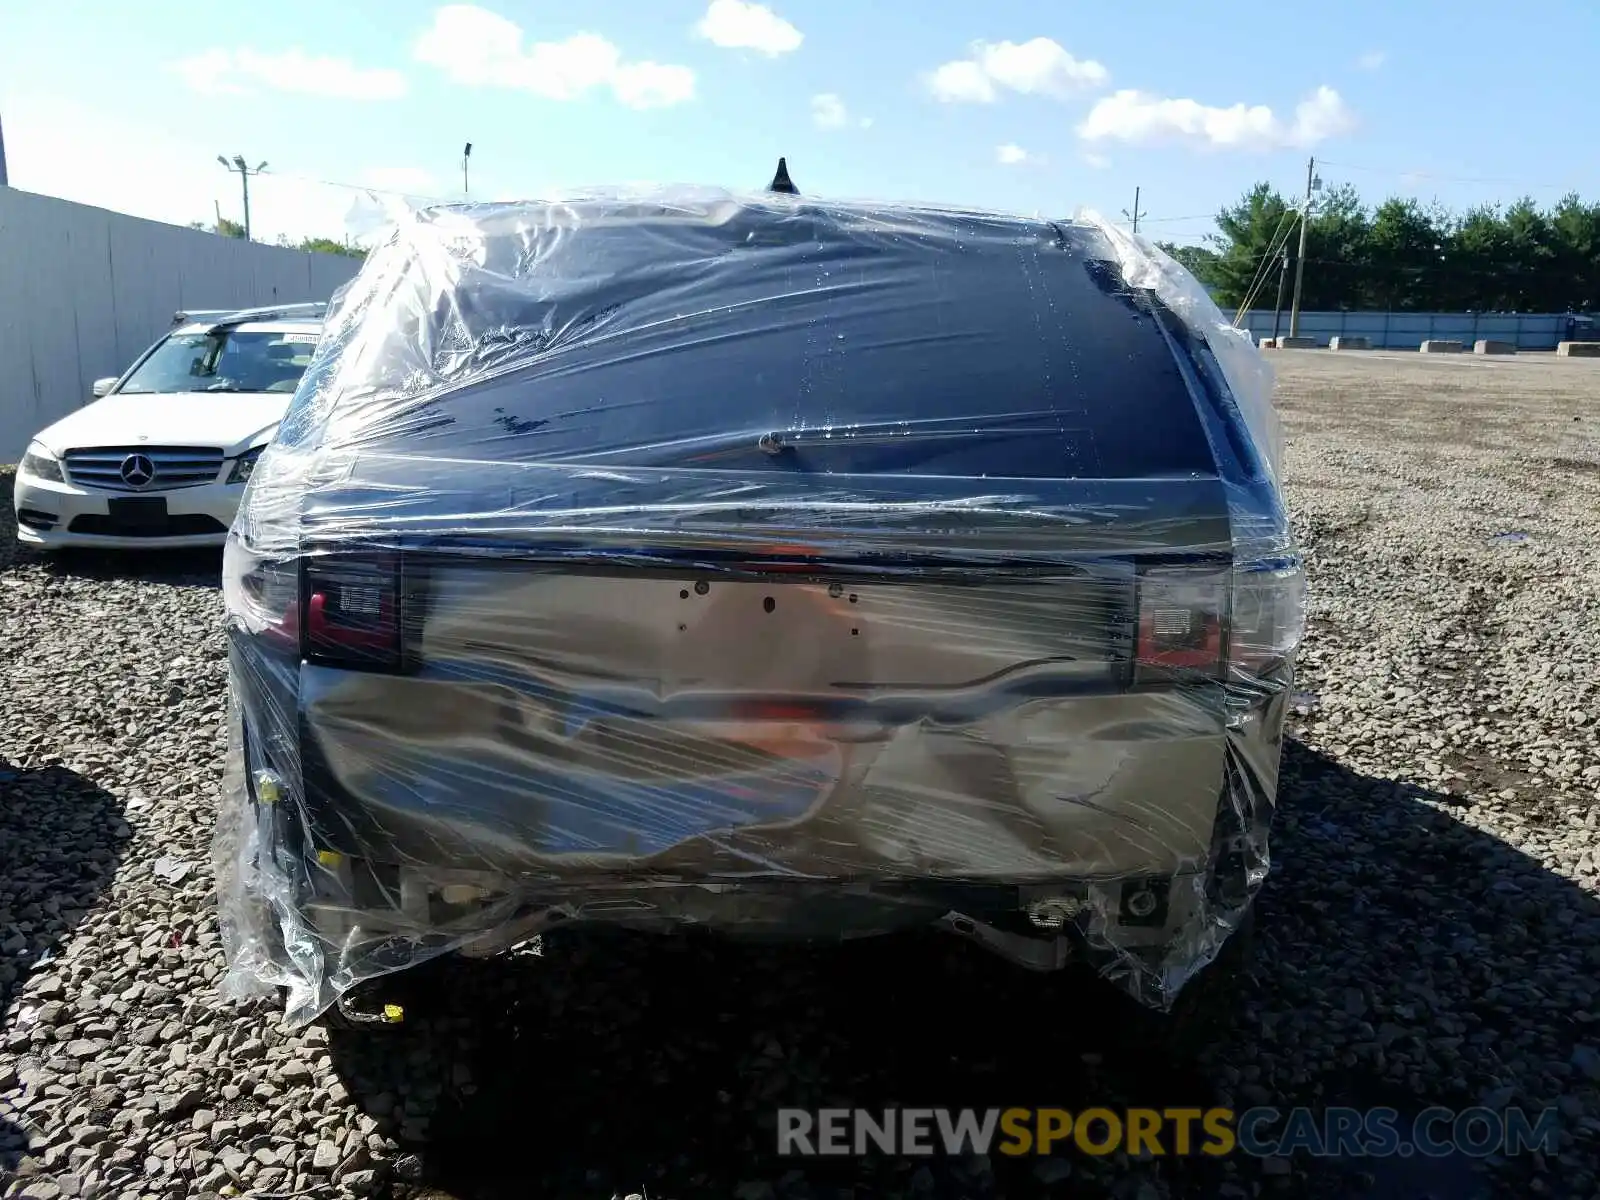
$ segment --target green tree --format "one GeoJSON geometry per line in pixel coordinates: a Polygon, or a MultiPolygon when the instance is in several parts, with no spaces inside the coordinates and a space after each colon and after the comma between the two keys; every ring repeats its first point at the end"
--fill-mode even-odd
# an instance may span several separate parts
{"type": "Polygon", "coordinates": [[[366,250],[348,243],[323,237],[307,237],[298,244],[299,249],[311,252],[335,254],[361,259],[365,258],[366,250]]]}
{"type": "Polygon", "coordinates": [[[1215,256],[1211,269],[1218,298],[1226,308],[1235,308],[1245,303],[1254,290],[1258,295],[1266,286],[1264,280],[1275,267],[1283,242],[1295,219],[1288,203],[1269,183],[1259,183],[1235,205],[1220,212],[1215,220],[1220,233],[1209,239],[1215,256]]]}
{"type": "MultiPolygon", "coordinates": [[[[1353,188],[1341,185],[1318,195],[1308,225],[1302,308],[1313,310],[1368,308],[1403,311],[1593,311],[1600,307],[1600,205],[1586,205],[1576,196],[1567,196],[1547,212],[1525,197],[1504,210],[1483,205],[1458,216],[1438,205],[1425,206],[1412,199],[1390,198],[1369,211],[1353,188]]],[[[1276,300],[1277,274],[1286,253],[1292,262],[1298,243],[1297,213],[1286,199],[1264,182],[1217,215],[1217,231],[1203,248],[1182,248],[1182,259],[1204,283],[1213,286],[1224,307],[1270,307],[1276,300]]]]}
{"type": "Polygon", "coordinates": [[[1218,256],[1214,250],[1200,245],[1186,245],[1169,242],[1157,242],[1158,247],[1187,269],[1205,286],[1216,286],[1217,282],[1215,271],[1218,256]]]}
{"type": "Polygon", "coordinates": [[[1500,311],[1508,306],[1508,294],[1496,265],[1506,263],[1510,250],[1509,238],[1500,213],[1495,206],[1478,206],[1471,209],[1455,224],[1447,257],[1447,265],[1436,298],[1444,309],[1468,311],[1500,311]]]}
{"type": "Polygon", "coordinates": [[[1412,199],[1393,198],[1378,206],[1373,215],[1361,271],[1363,278],[1349,290],[1361,306],[1392,311],[1433,309],[1448,256],[1449,230],[1440,228],[1438,216],[1412,199]]]}
{"type": "Polygon", "coordinates": [[[1561,299],[1553,308],[1563,310],[1569,307],[1574,311],[1600,311],[1600,204],[1584,205],[1575,193],[1564,196],[1550,215],[1550,233],[1552,254],[1551,284],[1561,299]]]}
{"type": "Polygon", "coordinates": [[[1554,241],[1550,221],[1531,199],[1525,197],[1513,204],[1505,214],[1504,223],[1509,244],[1508,256],[1502,265],[1510,303],[1504,306],[1511,311],[1538,311],[1565,300],[1556,277],[1554,241]]]}
{"type": "MultiPolygon", "coordinates": [[[[1215,287],[1220,300],[1226,307],[1237,307],[1248,299],[1253,307],[1271,307],[1276,301],[1279,279],[1286,258],[1292,280],[1298,248],[1298,209],[1266,183],[1256,185],[1235,205],[1217,214],[1218,234],[1209,239],[1214,260],[1207,283],[1215,287]]],[[[1358,285],[1371,223],[1356,191],[1346,185],[1324,193],[1318,200],[1307,229],[1306,258],[1316,268],[1305,272],[1302,306],[1308,309],[1350,307],[1347,298],[1358,285]]]]}

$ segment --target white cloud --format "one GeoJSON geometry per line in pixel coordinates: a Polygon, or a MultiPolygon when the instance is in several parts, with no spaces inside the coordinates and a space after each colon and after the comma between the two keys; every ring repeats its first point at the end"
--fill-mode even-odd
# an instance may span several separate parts
{"type": "Polygon", "coordinates": [[[872,123],[871,118],[858,118],[851,115],[841,97],[833,93],[823,93],[812,96],[811,108],[814,124],[821,129],[840,129],[849,126],[868,128],[872,123]]]}
{"type": "Polygon", "coordinates": [[[1061,98],[1106,84],[1110,73],[1097,61],[1076,59],[1053,39],[1038,37],[1024,43],[1002,42],[998,43],[974,42],[970,58],[943,63],[927,75],[924,82],[935,98],[948,103],[993,103],[1002,90],[1061,98]]]}
{"type": "Polygon", "coordinates": [[[945,63],[927,75],[927,86],[936,98],[946,103],[967,102],[986,103],[993,102],[997,95],[994,85],[978,62],[962,60],[945,63]]]}
{"type": "Polygon", "coordinates": [[[1111,165],[1110,159],[1103,155],[1091,152],[1085,152],[1082,157],[1085,164],[1094,169],[1099,170],[1108,169],[1111,165]]]}
{"type": "Polygon", "coordinates": [[[1351,132],[1356,124],[1355,116],[1337,92],[1326,86],[1321,86],[1297,105],[1294,122],[1290,129],[1292,146],[1307,146],[1351,132]]]}
{"type": "Polygon", "coordinates": [[[1375,71],[1379,69],[1385,64],[1387,56],[1383,50],[1371,50],[1362,54],[1357,61],[1357,66],[1363,71],[1375,71]]]}
{"type": "Polygon", "coordinates": [[[668,107],[694,99],[695,74],[686,66],[640,61],[617,64],[610,81],[613,92],[619,102],[630,108],[641,109],[668,107]]]}
{"type": "MultiPolygon", "coordinates": [[[[187,141],[179,128],[164,130],[109,109],[82,107],[57,93],[9,96],[5,130],[11,184],[19,188],[177,225],[199,220],[209,227],[219,214],[236,221],[242,216],[240,179],[216,163],[217,152],[232,148],[207,141],[187,141]],[[73,154],[61,153],[62,146],[72,146],[73,154]]],[[[293,241],[312,235],[338,239],[358,231],[347,222],[359,192],[271,172],[250,179],[252,236],[268,243],[283,235],[293,241]]],[[[251,150],[276,165],[288,168],[302,136],[297,128],[268,126],[251,150]]]]}
{"type": "Polygon", "coordinates": [[[797,28],[764,5],[743,0],[711,0],[706,12],[695,28],[698,35],[720,47],[732,49],[750,49],[773,57],[795,51],[802,44],[803,36],[797,28]]]}
{"type": "Polygon", "coordinates": [[[1353,129],[1355,116],[1335,90],[1323,86],[1300,102],[1291,120],[1280,118],[1269,106],[1237,104],[1227,107],[1212,107],[1187,98],[1164,98],[1134,90],[1121,90],[1097,102],[1078,127],[1079,136],[1089,142],[1115,141],[1138,144],[1185,143],[1203,148],[1261,150],[1310,146],[1353,129]]]}
{"type": "Polygon", "coordinates": [[[345,100],[392,100],[406,95],[407,81],[399,71],[388,68],[362,68],[343,58],[309,55],[297,48],[275,55],[246,49],[231,51],[215,47],[174,63],[174,68],[192,89],[207,95],[248,94],[254,84],[271,90],[345,100]]]}
{"type": "Polygon", "coordinates": [[[996,157],[998,162],[1003,165],[1018,165],[1032,160],[1032,156],[1022,147],[1013,143],[1001,144],[996,149],[996,157]]]}
{"type": "Polygon", "coordinates": [[[442,71],[451,81],[466,86],[498,87],[525,91],[545,99],[564,101],[580,99],[597,89],[608,88],[620,103],[635,109],[664,107],[688,101],[694,97],[695,77],[691,68],[645,61],[625,61],[619,49],[602,36],[581,32],[558,42],[533,42],[524,46],[522,28],[506,18],[472,5],[450,5],[436,11],[433,24],[419,37],[414,49],[415,58],[442,71]]]}

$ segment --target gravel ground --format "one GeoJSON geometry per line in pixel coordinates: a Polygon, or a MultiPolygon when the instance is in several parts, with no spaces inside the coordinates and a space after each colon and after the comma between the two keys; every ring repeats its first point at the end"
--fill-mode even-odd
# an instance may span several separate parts
{"type": "Polygon", "coordinates": [[[551,939],[544,956],[476,964],[443,986],[426,970],[395,984],[413,1017],[393,1035],[279,1030],[272,1007],[223,1004],[207,847],[222,750],[224,672],[216,557],[42,560],[12,551],[9,527],[0,531],[0,1193],[9,1196],[184,1197],[231,1190],[257,1196],[568,1197],[1115,1196],[1593,1196],[1600,1187],[1600,879],[1600,564],[1600,364],[1529,357],[1491,362],[1290,352],[1277,358],[1296,506],[1315,595],[1281,797],[1274,872],[1259,904],[1256,963],[1219,1038],[1189,1059],[1159,1054],[1119,1003],[1072,976],[1026,976],[952,941],[914,938],[821,951],[752,949],[687,940],[551,939]],[[1554,1159],[1196,1162],[1125,1159],[785,1162],[772,1156],[771,1109],[787,1104],[1086,1104],[1357,1104],[1560,1107],[1563,1145],[1554,1159]]]}

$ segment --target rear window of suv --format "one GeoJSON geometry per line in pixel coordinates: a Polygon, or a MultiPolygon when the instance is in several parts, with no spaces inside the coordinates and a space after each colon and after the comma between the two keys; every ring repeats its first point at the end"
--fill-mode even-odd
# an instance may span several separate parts
{"type": "Polygon", "coordinates": [[[386,402],[333,414],[332,440],[380,450],[455,458],[623,466],[974,477],[1111,478],[1215,473],[1209,442],[1159,319],[1115,280],[1115,269],[1091,253],[1088,238],[1045,223],[951,217],[930,236],[864,237],[818,218],[802,230],[726,225],[685,235],[686,246],[660,248],[661,231],[607,221],[537,246],[501,247],[517,259],[498,264],[492,240],[481,269],[467,269],[408,354],[431,355],[434,371],[463,384],[430,390],[412,407],[386,402]],[[536,261],[539,274],[515,278],[512,268],[536,261]],[[759,234],[767,243],[745,254],[740,248],[759,234]]]}

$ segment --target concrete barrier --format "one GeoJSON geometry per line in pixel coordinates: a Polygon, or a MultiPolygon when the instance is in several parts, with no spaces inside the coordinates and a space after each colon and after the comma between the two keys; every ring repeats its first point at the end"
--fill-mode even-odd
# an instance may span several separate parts
{"type": "Polygon", "coordinates": [[[1600,342],[1568,341],[1563,341],[1558,343],[1556,352],[1558,356],[1569,357],[1600,357],[1600,342]]]}
{"type": "Polygon", "coordinates": [[[1264,349],[1272,349],[1276,348],[1276,339],[1270,336],[1262,336],[1259,340],[1259,348],[1264,349]]]}
{"type": "Polygon", "coordinates": [[[1281,336],[1277,340],[1277,349],[1313,349],[1318,347],[1317,338],[1304,336],[1296,337],[1281,336]]]}
{"type": "Polygon", "coordinates": [[[1517,348],[1514,343],[1506,341],[1490,339],[1479,339],[1474,344],[1473,352],[1478,355],[1513,355],[1517,353],[1517,348]]]}
{"type": "Polygon", "coordinates": [[[1433,339],[1423,341],[1418,348],[1421,353],[1463,353],[1465,349],[1463,342],[1459,340],[1443,339],[1433,339]]]}
{"type": "Polygon", "coordinates": [[[1330,339],[1329,346],[1330,350],[1371,350],[1371,343],[1369,337],[1357,336],[1335,336],[1330,339]]]}

